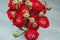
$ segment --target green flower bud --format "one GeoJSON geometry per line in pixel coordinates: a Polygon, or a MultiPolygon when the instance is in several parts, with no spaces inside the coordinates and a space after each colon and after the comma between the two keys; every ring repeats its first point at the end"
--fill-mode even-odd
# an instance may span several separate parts
{"type": "Polygon", "coordinates": [[[47,10],[51,10],[52,8],[50,5],[46,5],[46,8],[47,10]]]}
{"type": "Polygon", "coordinates": [[[30,22],[32,23],[36,20],[34,18],[30,18],[30,22]]]}
{"type": "Polygon", "coordinates": [[[32,2],[28,1],[25,2],[25,3],[27,6],[32,7],[32,2]]]}
{"type": "Polygon", "coordinates": [[[44,15],[43,11],[42,13],[41,11],[39,14],[39,17],[43,17],[44,15]]]}
{"type": "Polygon", "coordinates": [[[23,16],[23,17],[28,18],[30,17],[30,14],[29,13],[25,13],[23,16]]]}
{"type": "Polygon", "coordinates": [[[17,0],[13,0],[13,2],[15,5],[18,1],[17,0]]]}
{"type": "Polygon", "coordinates": [[[22,4],[22,0],[18,0],[18,2],[22,4]]]}
{"type": "Polygon", "coordinates": [[[19,31],[18,33],[17,31],[13,33],[14,38],[15,37],[19,37],[20,36],[19,31]]]}
{"type": "Polygon", "coordinates": [[[15,11],[13,11],[11,12],[13,17],[14,17],[15,11]]]}

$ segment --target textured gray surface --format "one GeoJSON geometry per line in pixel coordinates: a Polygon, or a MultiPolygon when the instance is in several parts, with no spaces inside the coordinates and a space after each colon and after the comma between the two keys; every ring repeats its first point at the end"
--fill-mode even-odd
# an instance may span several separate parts
{"type": "MultiPolygon", "coordinates": [[[[46,17],[47,15],[50,21],[50,27],[46,29],[41,28],[38,30],[40,34],[39,38],[37,39],[40,40],[60,40],[60,0],[46,0],[48,4],[50,4],[52,6],[52,10],[51,11],[47,11],[46,17]]],[[[17,30],[19,29],[12,25],[12,24],[7,17],[6,12],[8,8],[7,4],[8,6],[8,0],[0,0],[0,40],[25,40],[24,37],[25,36],[22,36],[18,38],[14,38],[12,35],[13,32],[17,30]]]]}

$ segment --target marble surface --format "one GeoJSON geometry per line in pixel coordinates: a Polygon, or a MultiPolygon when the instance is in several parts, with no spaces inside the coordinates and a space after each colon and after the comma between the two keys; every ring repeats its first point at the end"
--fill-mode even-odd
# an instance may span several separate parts
{"type": "MultiPolygon", "coordinates": [[[[52,6],[52,10],[51,11],[47,11],[46,17],[47,16],[50,22],[50,24],[49,28],[45,29],[41,28],[38,30],[40,34],[38,40],[60,40],[60,0],[46,0],[48,4],[50,4],[52,6]]],[[[17,28],[14,26],[13,26],[11,22],[8,18],[6,14],[6,12],[8,8],[7,4],[8,6],[8,1],[10,0],[0,0],[0,40],[25,40],[24,35],[22,35],[22,36],[18,38],[14,38],[12,35],[13,32],[18,30],[18,28],[17,28]]],[[[20,32],[21,32],[21,31],[20,30],[20,32]]]]}

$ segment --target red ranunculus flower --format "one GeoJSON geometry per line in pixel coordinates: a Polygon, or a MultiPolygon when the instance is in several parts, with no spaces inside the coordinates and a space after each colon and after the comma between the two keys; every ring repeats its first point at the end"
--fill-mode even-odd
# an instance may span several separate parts
{"type": "Polygon", "coordinates": [[[22,6],[21,4],[20,10],[29,10],[30,13],[30,8],[27,6],[23,4],[22,6]]]}
{"type": "Polygon", "coordinates": [[[12,20],[15,18],[16,11],[11,11],[13,10],[8,9],[7,14],[9,19],[12,20]]]}
{"type": "Polygon", "coordinates": [[[26,19],[20,16],[16,17],[13,21],[13,24],[17,26],[19,28],[25,27],[24,26],[26,23],[26,19]]]}
{"type": "Polygon", "coordinates": [[[32,9],[37,11],[41,11],[42,9],[42,4],[38,1],[39,2],[34,2],[32,6],[32,9]]]}
{"type": "Polygon", "coordinates": [[[42,11],[45,15],[46,14],[46,10],[47,11],[45,7],[42,9],[42,11]]]}
{"type": "Polygon", "coordinates": [[[28,23],[28,29],[36,30],[37,31],[39,27],[38,22],[38,20],[34,21],[33,23],[29,22],[28,23]]]}
{"type": "Polygon", "coordinates": [[[29,0],[32,2],[36,2],[40,0],[38,0],[29,0]]]}
{"type": "Polygon", "coordinates": [[[8,4],[8,7],[12,10],[18,10],[20,7],[20,2],[19,4],[17,0],[13,1],[15,0],[11,0],[8,4]]]}
{"type": "Polygon", "coordinates": [[[24,35],[25,35],[26,40],[37,40],[37,39],[39,35],[39,33],[37,31],[33,30],[27,30],[24,35]]]}
{"type": "Polygon", "coordinates": [[[30,17],[32,17],[36,19],[39,19],[39,14],[38,13],[40,12],[32,11],[31,12],[30,17]]]}
{"type": "Polygon", "coordinates": [[[45,28],[49,27],[49,22],[48,18],[44,16],[45,17],[41,17],[38,21],[39,21],[39,26],[43,28],[45,28]]]}

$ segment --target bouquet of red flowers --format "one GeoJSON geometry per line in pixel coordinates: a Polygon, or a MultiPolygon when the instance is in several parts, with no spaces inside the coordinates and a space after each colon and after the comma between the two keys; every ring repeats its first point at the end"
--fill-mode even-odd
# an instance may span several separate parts
{"type": "Polygon", "coordinates": [[[8,4],[9,10],[8,8],[7,14],[9,19],[12,21],[13,25],[14,25],[21,30],[25,31],[21,34],[17,31],[13,33],[14,38],[15,37],[19,37],[20,35],[24,34],[24,35],[26,39],[27,40],[37,40],[37,39],[39,35],[40,34],[36,31],[40,28],[39,27],[45,28],[49,27],[49,21],[47,17],[46,15],[45,17],[46,11],[51,9],[51,6],[46,3],[46,1],[41,2],[38,0],[10,0],[8,4]],[[22,28],[26,28],[26,30],[24,29],[22,28]]]}

